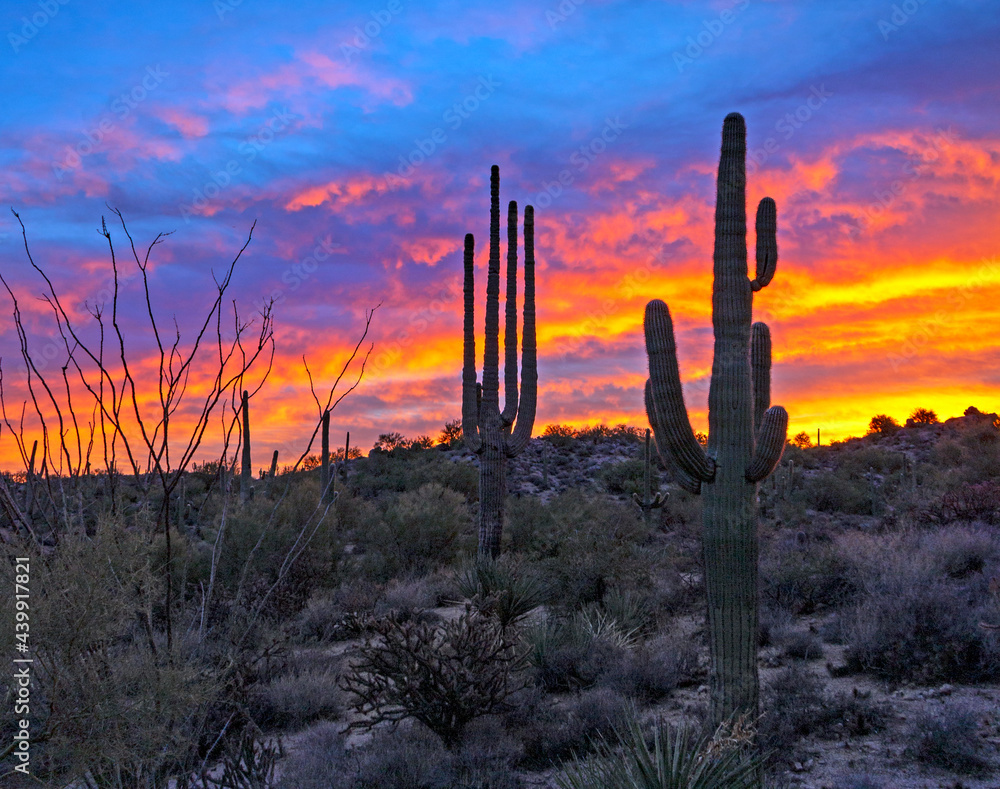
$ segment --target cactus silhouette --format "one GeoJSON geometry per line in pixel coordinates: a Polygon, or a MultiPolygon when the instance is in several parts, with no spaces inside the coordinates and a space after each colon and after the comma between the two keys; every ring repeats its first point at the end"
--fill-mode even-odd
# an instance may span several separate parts
{"type": "Polygon", "coordinates": [[[330,422],[330,411],[328,410],[323,412],[322,421],[321,450],[321,501],[328,504],[332,502],[334,498],[334,488],[332,482],[330,448],[329,440],[330,422]]]}
{"type": "Polygon", "coordinates": [[[709,395],[709,432],[706,450],[695,440],[683,401],[672,324],[666,304],[658,299],[647,303],[644,325],[650,375],[646,385],[646,408],[660,454],[674,466],[682,486],[691,491],[704,493],[703,543],[711,658],[710,685],[712,719],[717,726],[733,714],[747,713],[756,718],[759,702],[759,679],[757,665],[758,598],[757,483],[766,478],[780,461],[786,439],[788,414],[781,406],[770,407],[771,336],[764,323],[751,324],[753,293],[768,285],[775,271],[777,256],[775,202],[770,198],[761,199],[756,215],[756,277],[750,280],[747,265],[745,183],[746,131],[743,117],[735,112],[724,119],[715,216],[713,307],[714,354],[709,395]]]}
{"type": "Polygon", "coordinates": [[[465,235],[464,258],[464,345],[462,430],[466,445],[480,457],[480,496],[479,553],[480,557],[495,557],[499,554],[506,490],[506,459],[522,452],[530,439],[536,408],[537,384],[534,285],[534,237],[533,206],[526,206],[524,216],[524,292],[521,387],[519,400],[517,346],[517,203],[509,202],[507,229],[507,269],[505,317],[504,409],[499,408],[499,292],[500,288],[499,169],[495,164],[491,170],[490,244],[485,325],[484,369],[481,385],[477,380],[474,308],[474,238],[472,233],[465,235]]]}
{"type": "Polygon", "coordinates": [[[243,505],[253,497],[251,459],[250,426],[248,392],[244,391],[242,395],[242,424],[243,428],[242,457],[240,483],[240,501],[243,505]]]}
{"type": "Polygon", "coordinates": [[[645,523],[650,526],[652,522],[652,510],[661,508],[665,503],[665,498],[659,491],[653,496],[652,489],[652,471],[651,467],[652,461],[650,442],[650,431],[647,427],[645,435],[643,497],[641,498],[634,492],[632,498],[642,512],[645,523]]]}

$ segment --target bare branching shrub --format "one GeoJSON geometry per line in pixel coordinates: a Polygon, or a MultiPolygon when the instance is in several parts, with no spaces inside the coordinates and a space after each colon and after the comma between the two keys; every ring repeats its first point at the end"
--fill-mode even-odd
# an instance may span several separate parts
{"type": "Polygon", "coordinates": [[[376,627],[379,637],[368,641],[359,648],[356,659],[341,679],[341,687],[353,694],[352,708],[362,717],[353,728],[370,728],[382,722],[395,722],[409,718],[418,720],[440,736],[450,749],[457,745],[467,724],[475,718],[500,711],[507,697],[521,686],[514,672],[521,660],[518,646],[513,637],[503,631],[493,620],[467,611],[456,620],[439,624],[399,620],[394,617],[385,618],[376,627]]]}

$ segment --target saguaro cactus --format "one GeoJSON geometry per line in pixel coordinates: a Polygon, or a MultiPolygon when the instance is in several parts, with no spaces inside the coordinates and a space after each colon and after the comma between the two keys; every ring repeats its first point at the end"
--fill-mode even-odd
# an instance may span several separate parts
{"type": "Polygon", "coordinates": [[[775,202],[770,198],[761,199],[756,216],[756,277],[750,280],[747,265],[745,183],[746,131],[743,117],[733,112],[724,121],[718,178],[715,223],[713,307],[714,355],[709,396],[709,431],[707,448],[703,450],[693,434],[684,405],[671,319],[665,302],[653,299],[646,307],[644,325],[650,377],[646,385],[646,409],[661,456],[673,464],[685,488],[704,494],[703,539],[711,657],[710,686],[712,719],[717,725],[736,712],[756,715],[760,698],[757,664],[758,597],[757,484],[771,473],[781,459],[787,433],[788,413],[780,406],[770,407],[770,335],[764,323],[751,324],[753,293],[766,286],[774,275],[777,259],[775,202]]]}
{"type": "Polygon", "coordinates": [[[242,424],[243,428],[242,457],[240,484],[240,503],[245,503],[253,497],[252,482],[251,453],[249,407],[249,393],[245,390],[242,395],[242,424]]]}
{"type": "Polygon", "coordinates": [[[464,347],[462,427],[465,444],[480,457],[480,498],[479,555],[493,557],[499,554],[506,490],[506,459],[522,452],[530,439],[536,407],[537,381],[534,287],[534,241],[533,206],[526,206],[524,216],[524,293],[521,383],[520,400],[518,388],[517,329],[517,203],[509,202],[507,229],[507,268],[505,320],[504,409],[499,408],[499,292],[500,288],[499,169],[495,164],[491,170],[490,246],[487,288],[483,382],[477,382],[474,311],[474,238],[472,233],[465,235],[464,258],[464,347]]]}
{"type": "Polygon", "coordinates": [[[662,508],[665,502],[665,497],[658,491],[654,496],[652,492],[652,460],[650,442],[650,430],[646,429],[645,436],[644,459],[644,474],[643,497],[641,498],[634,492],[632,498],[642,512],[644,520],[647,526],[652,524],[652,510],[662,508]]]}

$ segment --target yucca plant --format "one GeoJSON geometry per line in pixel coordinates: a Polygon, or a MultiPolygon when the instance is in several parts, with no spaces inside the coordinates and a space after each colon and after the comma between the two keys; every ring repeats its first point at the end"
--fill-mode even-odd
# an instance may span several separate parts
{"type": "Polygon", "coordinates": [[[494,617],[504,630],[519,622],[545,602],[548,596],[548,586],[542,578],[524,571],[503,558],[480,557],[458,570],[455,580],[458,592],[475,610],[484,615],[494,617]]]}
{"type": "Polygon", "coordinates": [[[695,734],[688,727],[673,727],[659,719],[654,730],[652,747],[648,744],[637,717],[633,716],[627,729],[616,731],[616,741],[599,740],[595,745],[595,755],[585,760],[578,759],[568,765],[556,779],[557,785],[563,789],[750,789],[758,778],[761,767],[761,757],[748,752],[752,732],[745,728],[742,717],[723,725],[712,736],[695,734]]]}

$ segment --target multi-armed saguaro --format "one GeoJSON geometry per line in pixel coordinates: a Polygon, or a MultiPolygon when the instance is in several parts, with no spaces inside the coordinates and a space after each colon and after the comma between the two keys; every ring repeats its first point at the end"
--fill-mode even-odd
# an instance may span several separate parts
{"type": "Polygon", "coordinates": [[[534,286],[534,245],[533,206],[526,206],[524,215],[525,295],[523,314],[522,362],[520,402],[518,389],[516,285],[517,259],[517,203],[509,202],[507,229],[507,267],[505,319],[504,409],[499,408],[499,315],[500,245],[499,168],[495,164],[491,170],[490,246],[485,327],[484,371],[481,385],[477,382],[474,317],[474,239],[471,233],[465,236],[464,259],[464,352],[462,429],[466,445],[480,457],[480,501],[479,556],[494,557],[499,553],[506,492],[506,458],[518,455],[526,446],[530,438],[536,409],[537,381],[534,286]]]}
{"type": "Polygon", "coordinates": [[[656,299],[647,304],[644,323],[650,375],[646,385],[646,409],[661,457],[675,468],[680,484],[690,491],[704,493],[704,558],[711,654],[710,690],[713,722],[719,724],[738,712],[756,716],[759,702],[759,680],[757,667],[758,591],[758,549],[756,515],[757,484],[773,471],[780,459],[786,441],[788,414],[781,406],[770,407],[771,339],[765,323],[751,324],[753,293],[767,285],[774,275],[777,259],[775,202],[770,198],[761,199],[756,216],[756,277],[748,278],[746,235],[746,131],[743,117],[733,112],[724,121],[718,178],[715,226],[713,306],[714,356],[709,394],[709,430],[707,452],[694,437],[684,405],[671,318],[665,302],[656,299]]]}

